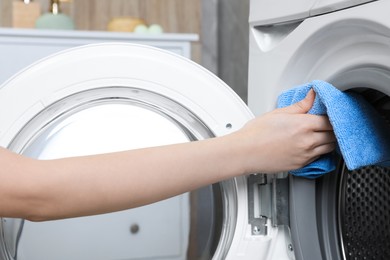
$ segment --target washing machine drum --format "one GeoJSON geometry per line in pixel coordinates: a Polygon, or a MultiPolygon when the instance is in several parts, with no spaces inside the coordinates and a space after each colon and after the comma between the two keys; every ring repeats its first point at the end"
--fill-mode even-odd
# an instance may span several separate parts
{"type": "MultiPolygon", "coordinates": [[[[369,166],[353,171],[347,169],[342,158],[339,158],[339,165],[335,171],[319,178],[314,181],[300,178],[290,177],[290,209],[291,213],[290,220],[293,242],[297,259],[303,260],[310,259],[318,259],[327,260],[334,259],[341,260],[390,259],[390,167],[369,166]]],[[[364,88],[347,90],[358,93],[374,106],[380,115],[390,124],[390,96],[376,89],[364,88]]]]}
{"type": "MultiPolygon", "coordinates": [[[[80,47],[60,53],[40,61],[18,74],[0,88],[0,145],[18,153],[34,158],[45,159],[101,153],[181,142],[188,142],[227,134],[242,127],[253,115],[237,95],[213,74],[189,60],[169,52],[146,46],[116,43],[80,47]]],[[[17,219],[3,218],[1,224],[0,259],[67,259],[206,259],[210,258],[225,259],[236,236],[237,226],[245,225],[246,216],[245,203],[240,203],[246,199],[245,179],[238,178],[203,188],[199,190],[144,207],[120,212],[89,217],[37,223],[17,219]]],[[[157,175],[150,182],[164,182],[157,175]]]]}
{"type": "MultiPolygon", "coordinates": [[[[362,255],[367,259],[390,259],[390,168],[370,166],[362,169],[350,172],[344,168],[340,177],[339,204],[339,213],[340,229],[343,248],[346,259],[363,259],[362,255]]],[[[390,97],[380,92],[372,90],[367,90],[362,93],[367,99],[387,121],[390,125],[390,97]]]]}

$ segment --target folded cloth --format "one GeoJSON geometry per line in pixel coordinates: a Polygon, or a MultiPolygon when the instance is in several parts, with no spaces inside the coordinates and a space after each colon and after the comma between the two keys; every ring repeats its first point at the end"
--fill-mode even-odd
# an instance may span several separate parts
{"type": "MultiPolygon", "coordinates": [[[[390,126],[369,103],[360,95],[355,93],[343,92],[326,82],[320,81],[314,81],[308,84],[296,87],[285,92],[280,95],[278,101],[278,107],[286,107],[303,99],[312,87],[316,93],[316,98],[309,114],[327,115],[333,127],[338,146],[336,150],[341,154],[348,169],[353,170],[370,165],[390,166],[390,126]]],[[[302,168],[289,172],[292,174],[309,178],[315,178],[332,171],[336,168],[336,161],[333,153],[322,156],[317,160],[302,168]]]]}

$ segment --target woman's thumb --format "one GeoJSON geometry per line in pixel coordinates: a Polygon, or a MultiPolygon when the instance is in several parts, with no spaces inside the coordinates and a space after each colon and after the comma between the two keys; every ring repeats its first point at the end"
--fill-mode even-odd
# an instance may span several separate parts
{"type": "Polygon", "coordinates": [[[285,107],[285,112],[290,113],[306,113],[310,110],[313,105],[315,98],[315,93],[313,89],[309,89],[311,90],[309,91],[304,99],[298,102],[287,107],[285,107]]]}

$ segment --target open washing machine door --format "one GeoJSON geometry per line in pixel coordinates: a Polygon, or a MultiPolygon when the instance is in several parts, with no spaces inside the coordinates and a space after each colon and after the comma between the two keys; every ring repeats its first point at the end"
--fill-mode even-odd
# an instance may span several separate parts
{"type": "MultiPolygon", "coordinates": [[[[240,128],[253,116],[246,106],[233,91],[214,75],[191,61],[175,54],[147,46],[115,43],[86,46],[68,50],[39,61],[15,76],[0,88],[0,145],[30,157],[44,159],[100,153],[173,143],[194,141],[227,134],[240,128]]],[[[256,213],[254,199],[248,200],[247,178],[242,177],[225,181],[196,191],[143,207],[120,212],[96,216],[37,223],[24,220],[5,218],[1,220],[0,257],[5,260],[82,259],[267,259],[270,251],[278,251],[277,255],[289,253],[287,249],[279,250],[279,246],[289,242],[284,241],[286,229],[269,227],[266,236],[256,236],[259,229],[254,221],[261,219],[256,213]]],[[[249,194],[255,194],[254,188],[249,188],[249,194]]]]}
{"type": "MultiPolygon", "coordinates": [[[[256,115],[274,109],[277,98],[282,91],[315,80],[325,80],[344,91],[358,92],[365,97],[390,124],[390,22],[387,11],[390,7],[390,2],[385,0],[371,1],[349,0],[315,1],[319,4],[328,4],[335,7],[318,12],[317,5],[309,5],[309,15],[295,19],[285,16],[277,18],[278,6],[269,7],[275,17],[271,20],[271,14],[267,12],[266,17],[260,16],[264,9],[253,9],[253,7],[266,6],[269,2],[261,0],[251,0],[249,74],[249,106],[256,115]]],[[[390,259],[390,168],[370,166],[356,171],[348,171],[341,159],[337,170],[315,180],[293,177],[289,177],[289,225],[291,229],[293,250],[297,260],[343,260],[390,259]]]]}

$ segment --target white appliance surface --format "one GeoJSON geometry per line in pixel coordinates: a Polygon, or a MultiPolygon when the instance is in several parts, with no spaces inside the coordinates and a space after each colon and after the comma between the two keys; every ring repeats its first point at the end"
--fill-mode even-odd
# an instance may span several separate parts
{"type": "MultiPolygon", "coordinates": [[[[260,115],[275,108],[278,96],[285,90],[317,79],[327,81],[342,90],[365,91],[372,90],[384,96],[390,96],[390,21],[388,13],[390,2],[385,0],[371,1],[352,1],[344,0],[324,1],[320,0],[284,1],[251,0],[250,19],[250,33],[248,93],[248,103],[254,115],[260,115]]],[[[337,209],[334,202],[328,201],[327,206],[321,205],[322,201],[318,198],[321,181],[316,186],[316,181],[290,177],[289,189],[289,217],[293,251],[296,260],[313,260],[344,259],[344,245],[340,245],[340,230],[332,231],[337,224],[337,218],[332,215],[337,209]],[[322,222],[326,213],[336,222],[322,222]],[[334,243],[335,247],[331,247],[329,243],[334,243]]],[[[327,194],[329,198],[339,192],[337,188],[327,194]]],[[[269,259],[291,259],[287,257],[269,259]]]]}
{"type": "Polygon", "coordinates": [[[297,0],[293,1],[277,0],[258,0],[256,1],[251,1],[249,20],[252,24],[261,25],[266,25],[271,26],[277,24],[305,19],[309,17],[326,13],[337,11],[341,9],[348,8],[368,2],[377,0],[297,0]]]}
{"type": "MultiPolygon", "coordinates": [[[[255,114],[261,114],[274,108],[278,95],[284,90],[317,79],[329,81],[342,89],[362,87],[372,87],[389,95],[389,85],[387,80],[389,64],[389,47],[390,21],[387,14],[386,9],[390,3],[386,1],[374,1],[368,3],[334,12],[313,17],[300,21],[283,24],[272,27],[264,26],[257,26],[256,21],[252,21],[251,26],[250,40],[248,102],[251,109],[255,114]]],[[[256,3],[262,1],[251,1],[256,3]]]]}

